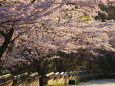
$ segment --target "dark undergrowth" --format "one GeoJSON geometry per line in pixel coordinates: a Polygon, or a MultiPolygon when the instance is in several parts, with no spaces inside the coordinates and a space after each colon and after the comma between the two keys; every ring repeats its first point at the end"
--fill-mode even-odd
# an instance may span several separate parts
{"type": "Polygon", "coordinates": [[[103,13],[99,12],[98,11],[98,16],[95,17],[96,20],[101,20],[103,22],[107,20],[115,20],[115,6],[108,6],[108,7],[101,4],[100,3],[99,7],[101,10],[106,12],[107,14],[107,15],[103,13]]]}

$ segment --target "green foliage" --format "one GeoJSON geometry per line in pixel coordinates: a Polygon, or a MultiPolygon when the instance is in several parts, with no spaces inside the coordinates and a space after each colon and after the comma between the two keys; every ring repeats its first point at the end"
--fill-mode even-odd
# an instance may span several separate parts
{"type": "Polygon", "coordinates": [[[88,16],[84,16],[86,15],[78,17],[84,21],[82,22],[90,21],[92,19],[88,16]]]}
{"type": "Polygon", "coordinates": [[[55,84],[53,85],[43,85],[46,86],[64,86],[64,84],[55,84]]]}
{"type": "Polygon", "coordinates": [[[66,12],[65,13],[63,18],[66,19],[71,19],[72,17],[72,15],[66,12]]]}
{"type": "Polygon", "coordinates": [[[106,11],[107,9],[107,7],[101,4],[98,5],[101,10],[106,11]]]}
{"type": "Polygon", "coordinates": [[[107,18],[107,16],[105,14],[98,12],[98,16],[95,17],[96,20],[101,20],[103,23],[107,18]]]}
{"type": "Polygon", "coordinates": [[[76,81],[75,79],[76,84],[80,83],[79,82],[78,78],[76,81]]]}
{"type": "MultiPolygon", "coordinates": [[[[79,83],[78,79],[74,80],[68,80],[70,81],[74,81],[75,83],[75,85],[79,83]]],[[[69,83],[69,85],[70,85],[70,84],[69,83]]]]}
{"type": "Polygon", "coordinates": [[[77,70],[85,70],[87,68],[84,66],[77,66],[77,70]]]}
{"type": "MultiPolygon", "coordinates": [[[[55,84],[53,85],[43,85],[46,86],[66,86],[63,84],[55,84]]],[[[65,85],[68,86],[73,86],[71,85],[65,85]]]]}

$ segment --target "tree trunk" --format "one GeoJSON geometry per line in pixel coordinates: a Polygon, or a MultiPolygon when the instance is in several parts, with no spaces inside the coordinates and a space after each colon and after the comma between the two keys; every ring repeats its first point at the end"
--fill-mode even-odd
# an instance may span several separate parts
{"type": "Polygon", "coordinates": [[[14,29],[12,27],[9,32],[6,34],[4,43],[2,45],[0,48],[0,72],[2,69],[2,64],[1,59],[4,53],[8,47],[9,44],[11,39],[12,39],[13,33],[14,33],[14,29]]]}
{"type": "Polygon", "coordinates": [[[5,40],[1,47],[0,48],[0,60],[2,56],[8,47],[9,44],[11,39],[12,39],[13,33],[14,33],[14,29],[12,27],[10,30],[6,35],[5,40]]]}

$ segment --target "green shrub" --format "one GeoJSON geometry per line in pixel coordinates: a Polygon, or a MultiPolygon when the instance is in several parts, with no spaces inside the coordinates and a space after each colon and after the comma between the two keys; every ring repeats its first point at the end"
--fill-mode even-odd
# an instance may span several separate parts
{"type": "Polygon", "coordinates": [[[107,7],[101,4],[98,5],[99,7],[102,11],[106,11],[107,9],[107,7]]]}
{"type": "Polygon", "coordinates": [[[98,12],[98,16],[95,17],[95,20],[101,20],[103,23],[107,18],[107,16],[105,14],[98,12]]]}
{"type": "Polygon", "coordinates": [[[69,85],[74,85],[78,84],[78,80],[69,80],[69,85]]]}

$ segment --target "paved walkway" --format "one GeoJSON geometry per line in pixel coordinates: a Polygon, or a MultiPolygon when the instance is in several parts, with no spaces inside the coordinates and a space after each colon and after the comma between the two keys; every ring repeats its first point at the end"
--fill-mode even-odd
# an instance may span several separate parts
{"type": "Polygon", "coordinates": [[[115,86],[115,79],[103,79],[101,80],[92,80],[85,83],[81,83],[77,86],[115,86]]]}

